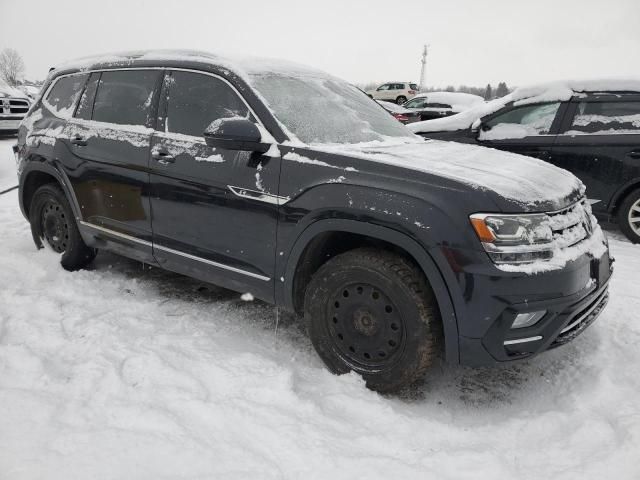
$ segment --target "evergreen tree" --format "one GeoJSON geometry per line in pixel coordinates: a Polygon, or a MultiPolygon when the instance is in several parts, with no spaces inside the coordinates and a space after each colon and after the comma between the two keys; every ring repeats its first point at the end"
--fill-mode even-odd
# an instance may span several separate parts
{"type": "Polygon", "coordinates": [[[490,100],[493,98],[493,94],[491,84],[487,84],[484,95],[484,99],[486,100],[490,100]]]}
{"type": "Polygon", "coordinates": [[[508,94],[509,90],[505,82],[500,82],[496,90],[495,94],[496,98],[500,98],[508,94]]]}

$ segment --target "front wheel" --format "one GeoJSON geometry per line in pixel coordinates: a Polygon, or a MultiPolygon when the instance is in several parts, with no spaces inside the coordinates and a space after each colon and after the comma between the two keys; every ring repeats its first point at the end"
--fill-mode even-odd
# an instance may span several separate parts
{"type": "Polygon", "coordinates": [[[354,371],[363,376],[369,388],[384,392],[397,391],[418,380],[432,364],[441,344],[441,322],[434,295],[423,274],[405,258],[389,252],[365,248],[350,251],[334,257],[321,267],[312,279],[306,291],[304,306],[306,323],[312,343],[319,355],[331,371],[340,374],[354,371]]]}
{"type": "Polygon", "coordinates": [[[34,194],[30,203],[29,216],[32,234],[35,243],[38,248],[43,248],[43,242],[52,250],[61,255],[60,264],[67,270],[76,270],[82,268],[88,264],[95,258],[97,251],[87,246],[81,237],[69,203],[60,187],[54,184],[47,184],[38,188],[34,194]]]}
{"type": "Polygon", "coordinates": [[[623,201],[618,212],[618,222],[622,231],[629,239],[633,243],[640,243],[640,188],[630,193],[623,201]]]}

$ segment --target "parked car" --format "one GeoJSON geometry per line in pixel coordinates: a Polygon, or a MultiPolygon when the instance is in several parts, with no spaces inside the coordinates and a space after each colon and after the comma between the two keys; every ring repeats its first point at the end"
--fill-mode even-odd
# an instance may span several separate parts
{"type": "Polygon", "coordinates": [[[27,96],[19,90],[8,85],[0,80],[0,134],[13,134],[18,131],[18,126],[27,112],[30,106],[30,102],[27,96]]]}
{"type": "Polygon", "coordinates": [[[389,82],[391,83],[386,83],[373,90],[366,92],[373,99],[393,102],[400,105],[412,98],[418,93],[419,89],[417,84],[408,82],[389,82]]]}
{"type": "Polygon", "coordinates": [[[376,100],[376,102],[392,115],[395,118],[399,121],[404,124],[411,123],[415,121],[419,121],[418,116],[412,111],[394,103],[389,102],[385,101],[380,101],[376,100]]]}
{"type": "Polygon", "coordinates": [[[389,392],[404,387],[422,376],[442,350],[448,362],[478,365],[503,363],[526,358],[572,340],[597,318],[607,302],[611,267],[606,240],[585,199],[581,183],[570,173],[532,158],[450,142],[427,142],[411,133],[359,90],[336,77],[286,63],[235,60],[199,52],[158,52],[113,55],[69,63],[50,72],[43,94],[21,126],[15,151],[18,159],[20,205],[37,246],[48,245],[68,271],[83,268],[103,249],[241,292],[304,315],[312,344],[333,373],[359,372],[371,388],[389,392]]]}
{"type": "Polygon", "coordinates": [[[448,92],[430,92],[418,94],[415,97],[403,104],[403,107],[414,112],[412,118],[416,121],[422,121],[439,118],[452,115],[467,110],[472,107],[486,103],[483,98],[476,95],[460,92],[448,92]]]}
{"type": "Polygon", "coordinates": [[[603,219],[617,221],[625,235],[633,242],[640,243],[640,79],[634,80],[608,80],[573,82],[561,82],[518,89],[505,97],[448,118],[412,124],[412,130],[428,138],[450,140],[481,145],[536,157],[572,172],[585,183],[594,213],[603,219]]]}
{"type": "Polygon", "coordinates": [[[34,101],[37,97],[40,92],[40,87],[35,85],[22,85],[17,88],[26,95],[32,101],[34,101]]]}

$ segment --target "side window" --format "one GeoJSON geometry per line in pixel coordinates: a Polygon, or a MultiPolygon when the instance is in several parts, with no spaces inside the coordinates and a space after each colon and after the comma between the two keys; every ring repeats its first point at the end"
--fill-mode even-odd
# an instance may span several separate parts
{"type": "Polygon", "coordinates": [[[401,90],[405,89],[406,88],[405,84],[396,84],[396,89],[401,90]]]}
{"type": "Polygon", "coordinates": [[[423,108],[426,100],[425,98],[413,98],[403,106],[406,108],[414,109],[419,108],[423,108]]]}
{"type": "Polygon", "coordinates": [[[124,125],[148,125],[153,116],[153,95],[157,80],[160,72],[155,70],[127,70],[122,71],[111,71],[103,72],[99,80],[94,104],[92,120],[124,125]]]}
{"type": "Polygon", "coordinates": [[[429,103],[425,104],[426,109],[427,108],[442,109],[450,109],[453,107],[452,106],[448,104],[438,103],[429,103]]]}
{"type": "Polygon", "coordinates": [[[620,101],[614,102],[579,102],[570,130],[565,134],[621,134],[625,133],[640,134],[640,102],[620,101]]]}
{"type": "Polygon", "coordinates": [[[409,85],[411,90],[413,90],[417,91],[418,89],[418,85],[416,84],[411,84],[409,85]]]}
{"type": "Polygon", "coordinates": [[[202,137],[205,130],[212,122],[220,118],[247,117],[253,120],[246,105],[234,90],[225,82],[209,75],[187,72],[175,71],[171,74],[165,127],[165,131],[193,136],[202,137]]]}
{"type": "Polygon", "coordinates": [[[479,139],[494,139],[523,138],[527,136],[543,135],[548,133],[552,125],[560,106],[560,102],[539,104],[516,107],[484,123],[479,139]]]}
{"type": "Polygon", "coordinates": [[[390,84],[385,84],[377,88],[378,91],[383,91],[391,89],[390,88],[390,84]]]}
{"type": "Polygon", "coordinates": [[[100,73],[92,73],[85,87],[77,107],[74,117],[87,120],[91,119],[96,90],[100,77],[100,73]]]}
{"type": "Polygon", "coordinates": [[[64,118],[70,118],[73,114],[76,103],[81,93],[89,74],[77,74],[59,78],[47,95],[44,101],[45,105],[57,115],[64,118]]]}

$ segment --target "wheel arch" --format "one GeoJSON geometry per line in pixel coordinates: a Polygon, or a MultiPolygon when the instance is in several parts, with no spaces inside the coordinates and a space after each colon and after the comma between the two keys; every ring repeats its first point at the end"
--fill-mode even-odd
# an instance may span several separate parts
{"type": "MultiPolygon", "coordinates": [[[[454,306],[442,274],[428,252],[416,241],[405,234],[389,228],[369,223],[345,219],[323,219],[312,223],[298,236],[291,249],[284,268],[284,274],[281,278],[281,293],[275,292],[279,303],[293,311],[299,311],[300,307],[299,302],[296,298],[320,265],[331,257],[326,257],[315,265],[311,265],[310,271],[305,271],[308,252],[319,246],[323,239],[335,234],[354,235],[367,238],[390,246],[409,257],[422,271],[433,290],[441,316],[443,325],[445,356],[449,363],[459,363],[458,330],[454,306]],[[301,285],[299,275],[306,275],[308,280],[301,285]]],[[[350,249],[342,245],[341,253],[350,249]]],[[[324,255],[321,249],[316,255],[324,255]]]]}
{"type": "Polygon", "coordinates": [[[617,215],[620,206],[627,196],[637,189],[640,189],[640,178],[634,178],[626,183],[616,191],[610,203],[608,211],[612,215],[617,215]]]}
{"type": "Polygon", "coordinates": [[[34,163],[32,160],[25,168],[20,175],[19,190],[19,202],[21,210],[25,218],[29,219],[29,209],[32,197],[36,190],[41,186],[48,183],[55,183],[60,186],[68,199],[75,217],[80,219],[80,209],[75,195],[68,179],[64,174],[50,164],[43,162],[34,163]]]}

